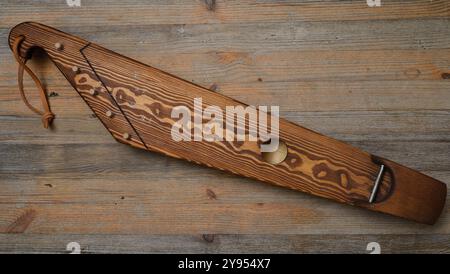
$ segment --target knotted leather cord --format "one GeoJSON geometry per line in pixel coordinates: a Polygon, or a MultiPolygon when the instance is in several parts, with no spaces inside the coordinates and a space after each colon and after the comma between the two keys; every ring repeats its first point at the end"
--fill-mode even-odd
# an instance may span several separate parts
{"type": "Polygon", "coordinates": [[[28,60],[27,58],[23,58],[19,55],[20,49],[20,45],[25,39],[25,37],[21,35],[16,38],[13,44],[13,51],[15,58],[19,65],[18,72],[18,84],[21,97],[26,106],[31,110],[37,114],[42,116],[42,121],[44,128],[48,128],[52,122],[55,116],[51,111],[50,108],[46,92],[41,82],[38,78],[26,64],[28,60]],[[23,76],[24,70],[28,73],[35,83],[39,90],[40,97],[42,104],[44,108],[44,111],[41,111],[31,105],[27,99],[24,92],[23,81],[23,76]]]}

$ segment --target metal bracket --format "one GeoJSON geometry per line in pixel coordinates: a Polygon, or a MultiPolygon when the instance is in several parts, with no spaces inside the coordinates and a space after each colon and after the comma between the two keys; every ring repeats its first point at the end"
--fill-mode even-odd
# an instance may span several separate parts
{"type": "Polygon", "coordinates": [[[384,174],[385,165],[382,164],[379,169],[378,174],[375,181],[374,186],[372,190],[372,192],[369,199],[369,203],[373,203],[374,201],[379,188],[379,186],[382,180],[383,172],[384,174]]]}

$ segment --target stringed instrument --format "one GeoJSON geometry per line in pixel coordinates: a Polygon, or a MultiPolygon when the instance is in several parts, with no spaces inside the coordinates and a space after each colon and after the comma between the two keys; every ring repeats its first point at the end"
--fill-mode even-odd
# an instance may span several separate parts
{"type": "MultiPolygon", "coordinates": [[[[267,153],[261,150],[262,141],[189,141],[173,139],[173,125],[179,121],[172,116],[172,110],[181,105],[195,113],[195,98],[201,98],[203,107],[214,106],[224,110],[229,106],[248,106],[245,104],[114,52],[98,45],[39,23],[25,22],[14,27],[9,34],[9,44],[19,65],[19,89],[25,103],[35,112],[41,115],[44,127],[49,127],[55,117],[48,104],[46,92],[39,80],[25,63],[31,56],[33,48],[38,47],[44,50],[52,61],[116,140],[137,148],[160,153],[283,187],[345,203],[427,224],[434,224],[442,212],[448,192],[444,183],[392,161],[370,154],[343,142],[330,138],[280,118],[279,123],[278,148],[267,153]],[[27,101],[23,89],[23,76],[24,70],[31,76],[39,89],[44,111],[35,108],[27,101]]],[[[267,113],[269,120],[274,117],[267,113]]]]}

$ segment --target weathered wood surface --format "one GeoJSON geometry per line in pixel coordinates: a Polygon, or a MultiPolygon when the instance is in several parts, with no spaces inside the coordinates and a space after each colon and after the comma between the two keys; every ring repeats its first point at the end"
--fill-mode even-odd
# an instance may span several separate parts
{"type": "MultiPolygon", "coordinates": [[[[100,43],[116,51],[207,87],[214,85],[218,92],[250,104],[280,104],[283,117],[317,131],[348,142],[360,148],[419,170],[444,182],[450,182],[449,140],[450,124],[449,63],[450,21],[448,1],[391,1],[380,8],[368,8],[364,1],[301,1],[297,2],[255,1],[218,1],[213,8],[201,1],[157,2],[131,1],[98,1],[82,4],[81,8],[69,8],[64,2],[38,1],[5,1],[0,12],[0,36],[6,41],[9,29],[19,22],[33,20],[48,24],[100,43]]],[[[63,252],[72,235],[85,240],[91,252],[190,252],[265,252],[365,252],[365,241],[378,241],[385,252],[449,252],[446,237],[450,237],[450,211],[447,205],[439,222],[431,227],[340,205],[298,193],[273,187],[158,155],[152,155],[116,143],[58,71],[45,58],[34,63],[34,68],[58,96],[51,98],[52,109],[59,116],[52,131],[43,130],[39,120],[21,103],[16,86],[16,66],[6,42],[0,44],[0,229],[0,252],[63,252]],[[204,245],[202,234],[226,234],[217,236],[211,245],[204,245]],[[104,242],[113,235],[124,249],[104,242]],[[147,241],[133,249],[133,243],[147,237],[147,241]],[[47,239],[58,239],[55,244],[46,243],[47,239]]],[[[38,97],[29,81],[26,86],[33,102],[38,103],[38,97]]]]}
{"type": "MultiPolygon", "coordinates": [[[[239,106],[243,109],[246,105],[229,97],[186,81],[77,37],[42,24],[33,22],[26,22],[16,25],[10,32],[9,43],[15,54],[27,56],[32,48],[41,47],[106,128],[117,141],[139,148],[210,167],[260,181],[384,213],[427,224],[434,224],[443,210],[447,194],[445,183],[393,162],[368,153],[348,144],[312,131],[281,118],[279,122],[279,137],[286,147],[286,158],[277,164],[266,162],[257,143],[253,140],[236,140],[234,136],[237,130],[228,130],[228,119],[235,116],[227,108],[239,106]],[[227,141],[195,142],[197,137],[208,138],[196,132],[203,129],[201,124],[192,113],[196,112],[195,99],[202,100],[200,108],[212,107],[227,110],[225,114],[220,114],[220,129],[215,128],[215,135],[222,139],[225,135],[227,141]],[[173,140],[173,127],[178,119],[174,119],[171,111],[181,105],[188,109],[191,123],[190,138],[186,141],[178,142],[173,140]],[[373,204],[371,194],[380,164],[385,166],[387,170],[381,178],[373,204]],[[59,42],[64,48],[54,48],[59,42]],[[223,128],[225,115],[227,127],[223,128]],[[22,41],[18,48],[17,39],[22,41]]],[[[237,127],[251,135],[250,130],[261,130],[261,123],[257,127],[245,115],[236,121],[237,127]]],[[[255,117],[262,115],[253,108],[255,117]]],[[[206,120],[202,125],[207,126],[212,121],[206,120]]],[[[262,114],[269,121],[274,119],[262,114]]]]}
{"type": "Polygon", "coordinates": [[[213,235],[209,234],[199,235],[139,235],[69,234],[52,235],[30,234],[24,234],[18,237],[14,234],[0,234],[0,247],[2,251],[12,253],[26,250],[30,253],[68,253],[72,250],[66,246],[72,242],[79,243],[81,254],[102,253],[143,253],[147,252],[158,253],[172,252],[177,253],[225,253],[234,252],[243,254],[248,253],[341,253],[369,254],[374,251],[368,244],[372,242],[380,243],[380,253],[450,253],[450,240],[447,234],[421,235],[404,234],[394,235],[363,234],[347,235],[333,234],[319,235],[315,234],[297,235],[260,235],[236,234],[232,235],[226,234],[213,235]]]}

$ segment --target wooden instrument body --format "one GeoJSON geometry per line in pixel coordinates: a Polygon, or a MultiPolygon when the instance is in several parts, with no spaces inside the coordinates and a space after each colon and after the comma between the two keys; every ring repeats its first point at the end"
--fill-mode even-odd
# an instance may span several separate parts
{"type": "Polygon", "coordinates": [[[10,46],[19,35],[25,36],[25,41],[21,45],[20,53],[24,58],[34,46],[44,49],[51,59],[116,140],[143,149],[163,153],[169,156],[183,159],[283,187],[305,192],[344,203],[350,204],[428,224],[433,224],[439,216],[445,203],[446,195],[446,185],[432,178],[388,160],[374,156],[349,145],[304,128],[280,118],[280,139],[287,145],[288,151],[286,159],[281,163],[274,165],[263,160],[258,141],[217,141],[213,142],[201,141],[173,141],[171,135],[171,129],[176,120],[171,117],[171,111],[174,107],[182,105],[187,107],[194,113],[193,98],[202,98],[203,106],[217,106],[224,110],[228,106],[247,105],[121,55],[79,38],[37,23],[26,22],[18,25],[12,29],[9,39],[10,46]],[[368,203],[381,164],[385,165],[386,169],[374,202],[368,203]],[[56,43],[63,44],[63,49],[54,48],[56,43]],[[114,115],[107,115],[108,111],[114,115]]]}

